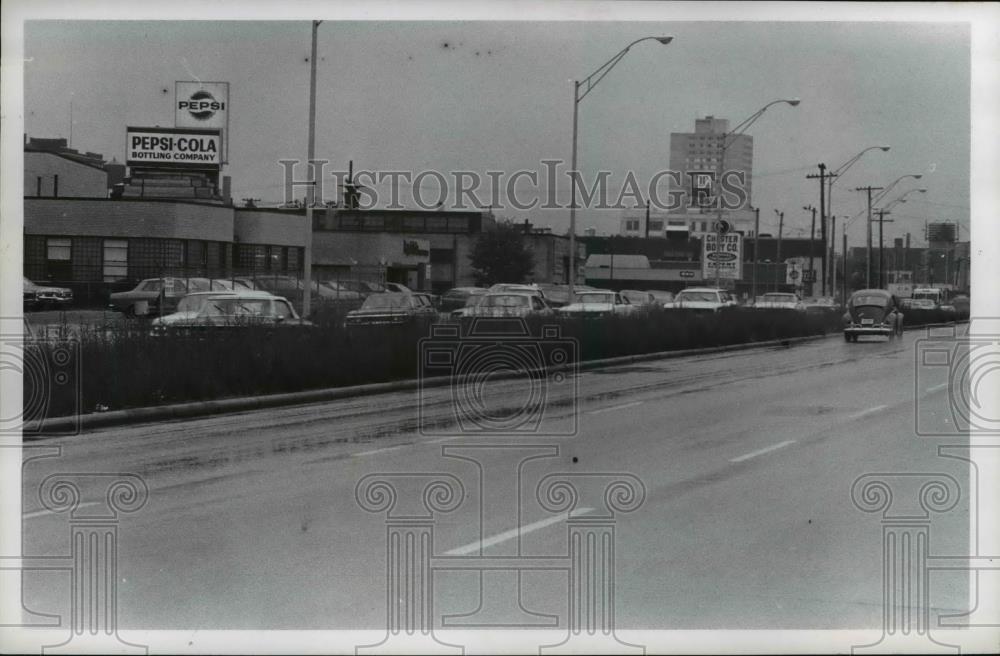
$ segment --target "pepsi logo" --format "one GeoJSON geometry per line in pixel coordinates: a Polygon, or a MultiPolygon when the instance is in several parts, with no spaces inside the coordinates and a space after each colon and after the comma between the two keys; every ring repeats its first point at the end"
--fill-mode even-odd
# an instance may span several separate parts
{"type": "Polygon", "coordinates": [[[178,101],[178,109],[187,111],[195,120],[204,121],[211,119],[218,111],[224,111],[226,107],[224,102],[218,101],[210,92],[203,90],[199,90],[191,94],[188,100],[178,101]]]}

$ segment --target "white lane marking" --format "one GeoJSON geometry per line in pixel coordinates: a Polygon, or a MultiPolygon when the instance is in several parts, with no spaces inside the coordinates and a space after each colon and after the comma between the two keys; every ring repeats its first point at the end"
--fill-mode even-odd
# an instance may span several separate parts
{"type": "MultiPolygon", "coordinates": [[[[22,514],[22,519],[31,519],[40,517],[51,514],[58,514],[51,510],[45,509],[22,514]]],[[[74,507],[80,508],[100,505],[101,502],[83,502],[74,507]]]]}
{"type": "Polygon", "coordinates": [[[792,444],[796,443],[796,440],[788,440],[764,448],[729,460],[730,462],[735,463],[741,462],[776,450],[792,444]]]}
{"type": "Polygon", "coordinates": [[[413,445],[413,443],[406,443],[393,446],[370,450],[352,454],[352,457],[362,457],[370,455],[378,454],[399,449],[413,445]]]}
{"type": "MultiPolygon", "coordinates": [[[[565,520],[569,518],[570,513],[562,513],[562,514],[534,522],[519,528],[512,529],[498,534],[494,536],[446,551],[445,555],[454,556],[466,555],[506,541],[565,520]]],[[[585,507],[574,510],[571,514],[575,517],[593,512],[594,508],[585,507]]]]}
{"type": "Polygon", "coordinates": [[[616,406],[607,407],[594,410],[586,412],[589,414],[599,414],[607,412],[625,409],[637,406],[642,404],[642,401],[637,401],[616,406]]]}
{"type": "Polygon", "coordinates": [[[885,409],[889,406],[883,404],[864,410],[860,412],[849,415],[848,419],[855,419],[880,411],[885,409]]]}
{"type": "Polygon", "coordinates": [[[947,388],[950,384],[949,381],[941,384],[933,386],[933,387],[926,389],[926,392],[929,393],[935,392],[941,389],[947,388]]]}

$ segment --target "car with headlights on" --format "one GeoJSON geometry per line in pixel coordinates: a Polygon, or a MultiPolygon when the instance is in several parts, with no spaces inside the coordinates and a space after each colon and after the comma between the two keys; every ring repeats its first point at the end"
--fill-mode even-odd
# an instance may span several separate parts
{"type": "Polygon", "coordinates": [[[575,302],[555,310],[559,316],[570,317],[597,317],[622,316],[630,314],[636,310],[637,306],[632,305],[621,293],[607,290],[581,292],[575,295],[575,302]]]}
{"type": "Polygon", "coordinates": [[[885,336],[890,339],[902,334],[904,316],[899,307],[899,301],[894,295],[887,291],[879,289],[864,289],[853,293],[847,303],[847,310],[843,316],[844,326],[844,339],[848,342],[857,342],[859,337],[865,335],[885,336]]]}

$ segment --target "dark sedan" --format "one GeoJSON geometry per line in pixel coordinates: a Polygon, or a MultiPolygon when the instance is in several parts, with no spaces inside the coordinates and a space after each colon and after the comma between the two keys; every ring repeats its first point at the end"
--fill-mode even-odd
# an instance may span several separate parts
{"type": "Polygon", "coordinates": [[[429,322],[437,318],[437,311],[423,299],[411,293],[387,293],[371,294],[364,302],[360,309],[354,310],[347,314],[345,325],[348,329],[367,326],[403,325],[410,323],[429,322]]]}

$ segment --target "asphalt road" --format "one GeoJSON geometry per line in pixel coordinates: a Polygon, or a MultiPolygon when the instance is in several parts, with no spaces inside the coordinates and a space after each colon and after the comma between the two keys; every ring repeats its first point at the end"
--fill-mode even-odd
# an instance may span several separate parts
{"type": "MultiPolygon", "coordinates": [[[[32,460],[24,466],[24,552],[33,555],[67,553],[68,517],[43,509],[36,493],[41,480],[55,472],[132,472],[150,487],[146,506],[119,521],[119,626],[134,629],[377,629],[386,627],[386,515],[362,510],[354,493],[357,482],[370,473],[451,473],[463,486],[457,509],[435,515],[433,555],[558,556],[567,554],[567,516],[541,507],[535,487],[549,473],[574,473],[581,494],[575,517],[601,516],[607,479],[588,474],[613,473],[641,479],[645,499],[638,509],[614,516],[614,622],[621,629],[877,629],[882,623],[882,516],[862,512],[851,503],[852,482],[866,473],[948,473],[961,484],[963,495],[956,507],[932,518],[931,553],[968,554],[968,475],[960,461],[937,456],[939,444],[962,444],[962,438],[917,438],[916,416],[948,417],[947,370],[915,366],[916,331],[892,342],[871,338],[851,345],[836,337],[796,346],[658,361],[591,371],[547,384],[544,416],[537,431],[509,440],[487,432],[458,434],[451,389],[400,393],[192,420],[122,427],[35,443],[60,449],[60,455],[32,460]]],[[[433,623],[451,626],[565,626],[569,607],[566,571],[488,572],[442,570],[434,574],[433,623]]],[[[23,575],[26,606],[49,613],[68,613],[66,575],[38,572],[23,575]]],[[[934,574],[929,600],[932,618],[967,608],[968,587],[962,574],[934,574]]],[[[490,384],[485,397],[491,408],[515,408],[532,394],[526,380],[490,384]]],[[[422,498],[412,476],[396,479],[399,512],[422,498]]],[[[98,507],[104,488],[84,485],[83,502],[98,507]]]]}

